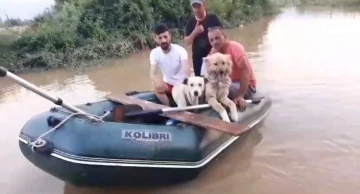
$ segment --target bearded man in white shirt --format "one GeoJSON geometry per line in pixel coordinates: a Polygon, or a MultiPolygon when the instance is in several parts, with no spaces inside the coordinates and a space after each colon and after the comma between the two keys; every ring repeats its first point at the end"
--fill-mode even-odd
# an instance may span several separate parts
{"type": "Polygon", "coordinates": [[[188,54],[186,50],[180,45],[171,43],[171,34],[166,24],[161,23],[156,25],[154,29],[155,40],[158,46],[150,51],[150,62],[151,66],[150,71],[150,78],[154,87],[156,95],[163,105],[170,106],[169,98],[171,95],[172,89],[175,84],[179,84],[183,82],[185,78],[190,77],[191,68],[188,62],[188,54]],[[163,80],[156,79],[157,69],[158,67],[163,75],[163,80]]]}

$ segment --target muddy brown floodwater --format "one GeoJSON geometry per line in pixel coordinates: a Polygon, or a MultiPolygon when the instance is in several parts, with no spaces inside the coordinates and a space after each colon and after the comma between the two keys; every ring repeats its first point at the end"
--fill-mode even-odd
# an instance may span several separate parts
{"type": "MultiPolygon", "coordinates": [[[[66,184],[36,168],[24,158],[19,150],[17,136],[25,122],[36,114],[49,109],[53,104],[6,79],[0,79],[0,119],[1,133],[0,137],[1,159],[0,193],[5,194],[132,194],[147,193],[180,194],[236,194],[241,193],[252,194],[356,194],[360,188],[360,107],[360,61],[359,57],[360,43],[360,9],[307,8],[303,9],[288,8],[281,14],[275,17],[266,17],[242,28],[227,31],[230,37],[241,42],[249,52],[261,90],[271,95],[274,101],[272,110],[261,126],[255,129],[233,146],[197,179],[181,185],[171,186],[154,190],[126,189],[101,189],[79,188],[66,184]]],[[[147,52],[132,55],[127,59],[112,61],[110,65],[99,68],[93,68],[81,73],[66,71],[55,71],[39,74],[26,74],[20,76],[73,104],[94,101],[109,93],[120,93],[132,90],[146,90],[150,88],[148,77],[149,65],[147,52]]]]}

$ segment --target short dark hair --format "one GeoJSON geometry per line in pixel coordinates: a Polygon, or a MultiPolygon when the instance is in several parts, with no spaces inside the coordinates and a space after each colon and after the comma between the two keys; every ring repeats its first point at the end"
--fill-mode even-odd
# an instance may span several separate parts
{"type": "Polygon", "coordinates": [[[168,26],[164,23],[160,23],[156,25],[154,29],[154,33],[157,35],[161,34],[167,31],[169,31],[168,26]]]}
{"type": "Polygon", "coordinates": [[[211,26],[213,27],[209,27],[208,30],[208,31],[219,30],[223,31],[225,29],[221,26],[211,26]]]}
{"type": "Polygon", "coordinates": [[[208,33],[214,31],[214,30],[218,30],[223,34],[226,39],[227,37],[227,36],[223,27],[221,26],[215,26],[213,27],[209,27],[208,29],[208,33]]]}

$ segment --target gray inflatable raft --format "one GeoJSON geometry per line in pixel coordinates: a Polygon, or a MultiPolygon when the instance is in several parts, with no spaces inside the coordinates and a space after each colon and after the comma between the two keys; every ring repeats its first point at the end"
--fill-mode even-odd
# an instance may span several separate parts
{"type": "MultiPolygon", "coordinates": [[[[143,119],[143,123],[120,122],[114,122],[114,116],[111,112],[103,119],[107,122],[96,123],[81,117],[71,117],[59,128],[50,132],[49,131],[71,113],[63,108],[54,108],[30,119],[21,130],[19,137],[19,146],[24,156],[33,164],[44,171],[66,182],[77,185],[96,186],[123,185],[138,186],[169,184],[193,179],[199,175],[210,162],[239,138],[239,136],[223,135],[204,148],[198,147],[204,138],[204,128],[184,123],[180,123],[168,126],[164,124],[169,119],[159,115],[143,119]],[[34,147],[31,143],[45,133],[49,133],[42,137],[43,141],[42,146],[34,147]]],[[[270,109],[272,103],[269,97],[265,96],[259,104],[249,104],[246,112],[239,112],[240,122],[250,128],[262,121],[270,109]]],[[[88,113],[96,115],[102,115],[120,104],[107,99],[101,101],[75,106],[88,113]]],[[[131,95],[144,100],[159,103],[153,92],[144,92],[131,95]]],[[[211,109],[207,109],[198,113],[221,119],[217,113],[211,109]]]]}

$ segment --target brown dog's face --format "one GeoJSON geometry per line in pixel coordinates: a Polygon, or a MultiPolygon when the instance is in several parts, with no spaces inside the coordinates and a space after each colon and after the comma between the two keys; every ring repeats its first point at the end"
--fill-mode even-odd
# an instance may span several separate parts
{"type": "Polygon", "coordinates": [[[232,63],[231,56],[228,54],[215,53],[211,55],[204,58],[203,59],[207,66],[207,72],[209,73],[213,72],[219,75],[230,75],[232,72],[232,63]]]}

